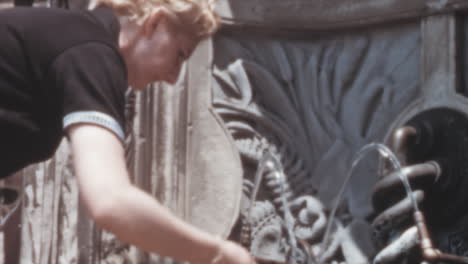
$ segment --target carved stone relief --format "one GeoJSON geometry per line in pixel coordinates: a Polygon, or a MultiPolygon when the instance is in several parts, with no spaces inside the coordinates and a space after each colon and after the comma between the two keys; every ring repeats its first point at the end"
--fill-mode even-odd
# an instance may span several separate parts
{"type": "MultiPolygon", "coordinates": [[[[256,201],[250,201],[255,173],[264,154],[269,151],[280,160],[287,179],[285,192],[296,222],[294,233],[296,238],[311,244],[316,254],[324,232],[326,219],[355,152],[366,143],[382,140],[392,120],[419,94],[419,24],[409,24],[326,34],[318,34],[278,32],[274,34],[227,29],[214,39],[215,53],[213,71],[213,105],[216,111],[223,119],[226,127],[234,139],[242,158],[244,170],[244,192],[240,223],[243,233],[238,239],[248,245],[253,253],[261,259],[283,263],[293,253],[285,227],[287,220],[283,216],[281,200],[281,188],[272,170],[266,172],[256,201]],[[248,215],[251,202],[255,202],[253,214],[248,215]]],[[[367,263],[368,257],[375,253],[370,240],[370,228],[365,219],[370,212],[369,194],[377,176],[376,159],[374,158],[356,172],[337,218],[334,239],[322,257],[326,261],[345,261],[349,263],[367,263]],[[361,230],[360,238],[355,235],[357,230],[361,230]]],[[[305,254],[306,249],[299,245],[300,251],[305,254]]]]}

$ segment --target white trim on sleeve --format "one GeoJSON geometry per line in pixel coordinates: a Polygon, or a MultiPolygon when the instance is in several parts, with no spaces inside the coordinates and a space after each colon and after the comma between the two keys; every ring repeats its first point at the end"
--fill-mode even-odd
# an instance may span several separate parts
{"type": "Polygon", "coordinates": [[[124,142],[125,140],[125,134],[122,128],[116,120],[112,117],[107,114],[95,111],[81,111],[77,112],[73,112],[66,115],[63,119],[63,127],[64,129],[71,125],[79,123],[86,123],[95,124],[106,128],[115,134],[124,142]]]}

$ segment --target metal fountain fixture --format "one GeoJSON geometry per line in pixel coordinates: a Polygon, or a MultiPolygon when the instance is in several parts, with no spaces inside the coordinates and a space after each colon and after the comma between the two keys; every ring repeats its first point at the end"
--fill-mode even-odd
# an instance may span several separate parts
{"type": "Polygon", "coordinates": [[[463,191],[463,187],[467,184],[466,175],[468,168],[465,161],[468,144],[468,137],[466,133],[468,126],[468,115],[450,108],[435,108],[424,111],[410,119],[405,125],[397,129],[393,134],[393,147],[403,164],[415,164],[430,161],[434,165],[437,176],[434,186],[429,192],[426,199],[431,209],[424,214],[421,210],[417,209],[413,212],[413,218],[417,228],[420,239],[421,256],[430,263],[441,261],[451,261],[455,263],[468,263],[468,258],[452,254],[444,253],[436,247],[430,235],[429,229],[425,214],[429,216],[432,226],[439,228],[449,225],[450,221],[467,213],[464,204],[467,198],[463,191]]]}
{"type": "Polygon", "coordinates": [[[423,40],[432,38],[434,28],[445,29],[443,36],[438,36],[440,46],[428,45],[424,40],[422,56],[423,61],[421,97],[407,108],[392,125],[386,137],[385,144],[392,146],[403,166],[408,165],[431,162],[438,171],[438,176],[426,195],[422,210],[414,210],[413,219],[419,233],[422,258],[430,263],[435,263],[439,261],[450,261],[450,263],[468,263],[468,258],[463,256],[468,252],[455,243],[454,237],[459,237],[460,230],[453,227],[457,221],[468,214],[466,203],[468,195],[464,189],[468,184],[468,99],[457,92],[458,83],[457,72],[457,62],[456,18],[450,15],[427,18],[422,27],[423,40]]]}

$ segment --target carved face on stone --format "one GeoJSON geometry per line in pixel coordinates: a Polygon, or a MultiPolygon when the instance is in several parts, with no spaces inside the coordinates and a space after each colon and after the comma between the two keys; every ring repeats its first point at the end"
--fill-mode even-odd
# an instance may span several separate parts
{"type": "Polygon", "coordinates": [[[324,232],[326,227],[327,221],[322,203],[317,199],[311,196],[302,196],[291,203],[291,208],[296,214],[296,218],[297,222],[294,230],[295,234],[299,239],[311,241],[315,241],[321,237],[324,232]]]}
{"type": "Polygon", "coordinates": [[[263,262],[272,263],[286,263],[285,241],[283,238],[282,229],[279,221],[273,221],[271,224],[261,227],[253,238],[251,246],[251,251],[254,256],[259,260],[263,262]]]}
{"type": "Polygon", "coordinates": [[[250,238],[251,236],[250,250],[253,256],[259,261],[267,263],[285,263],[287,258],[285,249],[286,245],[282,227],[282,219],[277,215],[273,205],[269,202],[256,202],[253,208],[251,217],[249,221],[251,224],[250,228],[251,232],[250,238]]]}

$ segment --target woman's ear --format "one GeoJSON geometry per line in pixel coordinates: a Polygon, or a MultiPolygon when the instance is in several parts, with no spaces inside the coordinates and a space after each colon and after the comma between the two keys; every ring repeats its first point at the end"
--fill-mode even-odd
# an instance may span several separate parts
{"type": "Polygon", "coordinates": [[[163,9],[159,8],[157,8],[151,13],[145,21],[143,25],[144,34],[146,37],[151,38],[154,32],[160,23],[165,19],[166,15],[163,9]]]}

